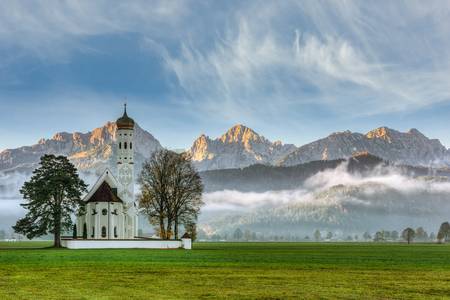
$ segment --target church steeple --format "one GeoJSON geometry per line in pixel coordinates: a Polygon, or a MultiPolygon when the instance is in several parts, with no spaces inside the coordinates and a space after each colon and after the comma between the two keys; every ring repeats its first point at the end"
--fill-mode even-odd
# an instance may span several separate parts
{"type": "Polygon", "coordinates": [[[133,129],[134,127],[134,120],[127,115],[127,105],[128,104],[124,103],[124,111],[123,116],[119,118],[116,122],[118,129],[133,129]]]}

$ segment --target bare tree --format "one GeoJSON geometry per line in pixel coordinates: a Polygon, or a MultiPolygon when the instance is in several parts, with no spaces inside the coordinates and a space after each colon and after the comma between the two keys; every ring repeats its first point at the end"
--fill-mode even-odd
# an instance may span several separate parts
{"type": "Polygon", "coordinates": [[[169,193],[170,165],[173,158],[172,152],[161,150],[153,153],[150,159],[143,164],[142,170],[138,178],[138,182],[141,187],[141,193],[139,196],[139,206],[148,217],[149,221],[152,225],[159,226],[157,230],[159,236],[163,239],[170,238],[170,234],[166,232],[166,227],[165,222],[167,219],[167,210],[169,193]]]}
{"type": "Polygon", "coordinates": [[[179,154],[165,149],[153,153],[150,159],[144,163],[138,182],[141,186],[141,193],[139,196],[140,207],[148,217],[151,224],[157,226],[159,236],[164,239],[169,239],[173,236],[178,239],[178,228],[180,223],[185,224],[190,224],[195,223],[201,206],[203,203],[201,199],[203,188],[200,177],[193,167],[189,157],[184,154],[179,154]]]}
{"type": "Polygon", "coordinates": [[[195,223],[203,202],[201,198],[203,187],[200,176],[193,167],[190,157],[184,153],[182,154],[177,154],[174,160],[171,184],[172,196],[171,194],[169,205],[169,212],[170,218],[174,223],[174,233],[176,240],[178,237],[179,223],[186,225],[187,224],[195,223]]]}

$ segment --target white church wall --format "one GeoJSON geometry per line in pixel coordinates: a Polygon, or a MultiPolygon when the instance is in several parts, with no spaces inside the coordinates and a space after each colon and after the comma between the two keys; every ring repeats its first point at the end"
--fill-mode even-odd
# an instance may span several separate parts
{"type": "Polygon", "coordinates": [[[64,240],[64,238],[61,242],[63,247],[70,249],[120,249],[131,248],[154,249],[178,249],[176,248],[192,249],[191,243],[191,239],[175,240],[64,240]]]}
{"type": "Polygon", "coordinates": [[[86,215],[78,217],[77,222],[77,226],[78,236],[82,238],[84,221],[86,222],[87,232],[87,239],[121,239],[125,238],[123,231],[123,205],[120,203],[97,202],[97,203],[92,202],[87,204],[86,209],[86,215]],[[106,236],[102,236],[102,228],[106,227],[106,236]],[[114,228],[116,228],[117,237],[114,233],[114,228]],[[106,215],[104,215],[102,211],[106,209],[106,215]],[[96,214],[93,214],[95,209],[96,214]]]}

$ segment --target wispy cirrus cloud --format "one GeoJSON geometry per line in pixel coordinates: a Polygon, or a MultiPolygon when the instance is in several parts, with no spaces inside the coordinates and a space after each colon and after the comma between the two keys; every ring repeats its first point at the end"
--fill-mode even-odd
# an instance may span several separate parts
{"type": "Polygon", "coordinates": [[[336,112],[349,112],[353,115],[369,115],[414,110],[450,99],[450,79],[445,74],[450,70],[449,55],[430,49],[426,49],[418,39],[443,39],[446,46],[448,42],[442,33],[446,31],[443,18],[435,22],[430,19],[443,15],[441,10],[431,10],[415,4],[404,12],[401,4],[395,6],[389,5],[390,11],[382,12],[384,6],[359,5],[354,2],[339,2],[325,3],[318,1],[313,4],[289,2],[294,6],[257,3],[240,11],[234,16],[236,21],[214,40],[213,46],[206,49],[199,48],[194,44],[181,42],[181,51],[175,55],[165,55],[166,64],[175,73],[180,85],[198,106],[225,116],[270,114],[281,115],[294,108],[299,109],[311,102],[325,106],[336,112]],[[424,22],[429,26],[418,33],[414,28],[414,24],[424,22]],[[289,18],[295,19],[296,16],[311,23],[289,22],[289,18]],[[411,54],[410,43],[417,44],[417,49],[411,54]],[[287,16],[288,22],[280,21],[287,16]]]}
{"type": "MultiPolygon", "coordinates": [[[[355,120],[371,116],[373,124],[396,126],[388,116],[403,114],[416,114],[422,109],[450,103],[450,23],[450,5],[445,1],[420,1],[367,3],[355,1],[253,1],[204,2],[194,1],[136,1],[112,5],[109,1],[52,1],[45,3],[0,2],[0,52],[3,58],[0,64],[0,86],[14,92],[0,95],[0,101],[5,101],[21,91],[37,89],[35,98],[41,98],[62,86],[87,95],[113,90],[111,97],[131,96],[148,103],[166,104],[199,133],[205,130],[204,125],[219,124],[209,133],[217,134],[232,123],[242,122],[279,137],[268,124],[285,124],[279,130],[290,142],[301,143],[306,142],[297,136],[308,135],[308,139],[337,129],[335,124],[341,124],[344,118],[349,121],[344,126],[359,127],[355,120]],[[324,120],[331,123],[319,133],[310,131],[312,127],[324,126],[324,120]],[[129,57],[142,59],[129,65],[129,57]],[[147,73],[143,71],[145,60],[149,61],[147,73]],[[113,77],[125,69],[124,76],[113,77]],[[155,94],[144,94],[153,89],[155,94]]],[[[415,122],[414,126],[423,127],[415,122]]]]}

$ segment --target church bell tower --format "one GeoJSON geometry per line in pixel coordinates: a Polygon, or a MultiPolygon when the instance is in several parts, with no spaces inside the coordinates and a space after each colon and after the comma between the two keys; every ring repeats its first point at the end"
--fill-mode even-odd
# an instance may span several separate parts
{"type": "Polygon", "coordinates": [[[129,212],[130,214],[126,223],[128,224],[127,229],[128,229],[126,235],[129,237],[137,236],[137,208],[135,204],[134,193],[134,146],[133,142],[134,136],[134,120],[127,115],[126,105],[125,103],[123,116],[116,121],[117,128],[116,137],[116,144],[117,178],[122,187],[119,192],[119,196],[129,207],[129,212]]]}

